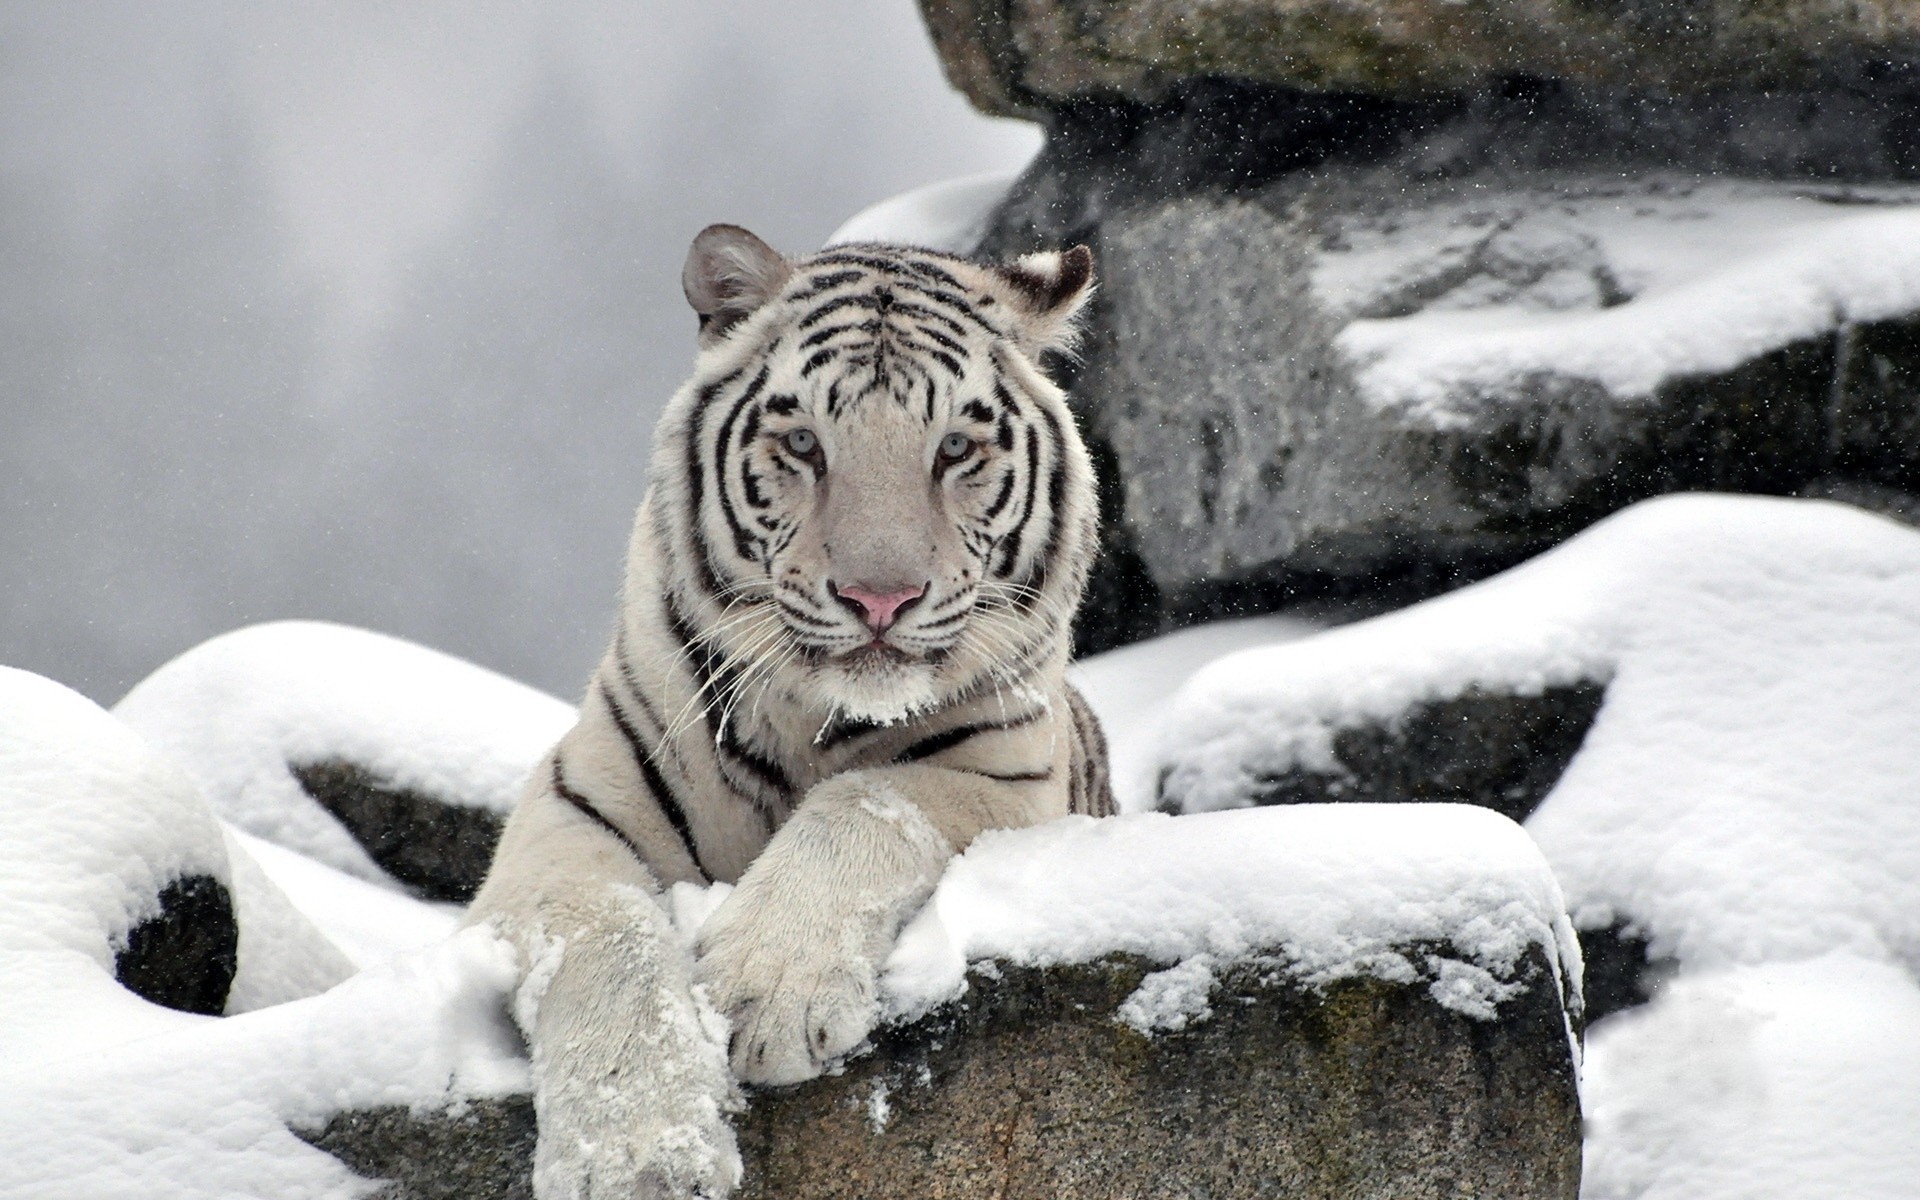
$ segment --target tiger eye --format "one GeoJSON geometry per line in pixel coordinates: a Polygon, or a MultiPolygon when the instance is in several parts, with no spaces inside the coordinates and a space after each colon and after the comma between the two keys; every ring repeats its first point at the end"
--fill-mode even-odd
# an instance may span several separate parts
{"type": "Polygon", "coordinates": [[[809,457],[818,450],[818,438],[810,429],[797,428],[784,435],[783,441],[788,450],[801,457],[809,457]]]}
{"type": "Polygon", "coordinates": [[[949,461],[957,461],[966,457],[976,448],[977,443],[964,433],[954,432],[946,435],[939,446],[940,456],[949,461]]]}

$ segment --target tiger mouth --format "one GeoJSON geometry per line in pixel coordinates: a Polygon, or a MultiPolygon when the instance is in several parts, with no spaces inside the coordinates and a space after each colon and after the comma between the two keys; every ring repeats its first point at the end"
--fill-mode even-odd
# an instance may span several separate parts
{"type": "Polygon", "coordinates": [[[841,662],[855,666],[881,666],[905,664],[920,661],[918,657],[877,636],[861,646],[848,651],[839,656],[841,662]]]}

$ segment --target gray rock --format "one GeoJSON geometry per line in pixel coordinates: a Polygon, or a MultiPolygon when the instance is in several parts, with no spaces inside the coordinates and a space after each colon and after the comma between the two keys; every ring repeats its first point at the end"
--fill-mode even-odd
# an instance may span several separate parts
{"type": "Polygon", "coordinates": [[[1023,116],[1092,101],[1162,102],[1184,81],[1207,78],[1322,90],[1414,95],[1471,89],[1515,77],[1676,92],[1856,84],[1920,60],[1920,13],[1904,0],[1768,0],[1700,0],[1696,2],[1543,0],[1225,0],[1204,4],[1159,0],[1124,0],[1096,5],[1057,0],[920,0],[948,79],[985,112],[1023,116]]]}
{"type": "MultiPolygon", "coordinates": [[[[1326,1198],[1576,1197],[1580,1170],[1580,1121],[1566,1003],[1539,947],[1511,972],[1519,991],[1487,1022],[1436,1004],[1423,981],[1344,980],[1315,992],[1290,979],[1279,963],[1246,962],[1221,973],[1208,1016],[1177,1032],[1141,1033],[1113,1016],[1152,967],[1127,958],[1054,969],[976,969],[968,996],[909,1026],[882,1031],[871,1054],[812,1084],[757,1095],[738,1127],[748,1177],[742,1200],[867,1200],[990,1196],[1052,1200],[1274,1197],[1326,1198]]],[[[303,1135],[370,1177],[389,1179],[388,1200],[525,1195],[533,1132],[525,1098],[471,1102],[460,1114],[415,1116],[402,1108],[345,1116],[303,1135]]]]}
{"type": "Polygon", "coordinates": [[[304,792],[340,822],[381,869],[425,900],[465,903],[471,899],[483,881],[504,826],[504,818],[492,810],[469,804],[452,803],[411,789],[389,786],[361,765],[339,761],[289,765],[304,792]]]}
{"type": "MultiPolygon", "coordinates": [[[[1332,737],[1332,762],[1322,769],[1295,764],[1282,774],[1250,774],[1246,799],[1257,805],[1338,802],[1395,803],[1465,803],[1493,809],[1516,821],[1524,821],[1551,790],[1578,751],[1604,700],[1604,685],[1590,682],[1547,687],[1527,694],[1476,687],[1449,698],[1421,703],[1385,722],[1339,728],[1332,737]]],[[[1177,811],[1179,803],[1163,794],[1159,804],[1164,811],[1177,811]]]]}
{"type": "Polygon", "coordinates": [[[155,1005],[203,1015],[222,1015],[238,968],[239,928],[229,888],[210,875],[195,874],[175,879],[162,888],[156,899],[156,911],[129,929],[114,947],[114,976],[123,986],[155,1005]]]}
{"type": "Polygon", "coordinates": [[[1211,83],[1159,107],[1077,109],[1050,117],[1049,145],[995,214],[981,252],[998,255],[1082,241],[1095,245],[1102,278],[1083,363],[1063,369],[1106,487],[1104,546],[1081,625],[1081,651],[1105,649],[1180,623],[1322,597],[1417,598],[1514,564],[1626,505],[1664,492],[1711,489],[1788,495],[1838,487],[1920,493],[1920,321],[1900,315],[1855,321],[1837,300],[1827,321],[1720,367],[1677,365],[1649,387],[1625,390],[1583,364],[1546,359],[1495,378],[1449,378],[1434,367],[1432,401],[1382,391],[1352,333],[1363,322],[1374,335],[1435,313],[1632,312],[1645,282],[1612,256],[1602,229],[1622,211],[1656,209],[1648,222],[1678,221],[1685,207],[1772,197],[1830,211],[1920,200],[1911,185],[1803,182],[1804,178],[1910,179],[1920,159],[1920,107],[1815,96],[1666,101],[1544,92],[1415,103],[1231,88],[1211,83]]]}

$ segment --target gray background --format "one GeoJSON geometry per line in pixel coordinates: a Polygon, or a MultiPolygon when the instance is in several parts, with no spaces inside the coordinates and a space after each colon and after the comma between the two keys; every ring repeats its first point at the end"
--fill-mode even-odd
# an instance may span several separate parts
{"type": "Polygon", "coordinates": [[[0,664],[37,670],[109,703],[166,658],[211,635],[263,618],[319,616],[399,634],[473,659],[572,698],[608,632],[626,527],[641,492],[651,424],[691,360],[693,322],[679,294],[678,269],[690,236],[711,220],[741,222],[789,251],[814,247],[853,211],[890,194],[955,174],[1016,169],[1039,144],[1034,128],[978,117],[945,85],[911,0],[573,3],[47,3],[0,5],[0,664]]]}

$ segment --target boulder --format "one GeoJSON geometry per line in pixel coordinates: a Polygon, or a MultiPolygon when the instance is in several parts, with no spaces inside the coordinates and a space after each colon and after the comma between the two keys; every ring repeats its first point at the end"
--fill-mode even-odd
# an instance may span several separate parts
{"type": "Polygon", "coordinates": [[[1203,4],[1145,0],[1089,5],[1056,0],[920,0],[948,79],[984,111],[1000,115],[1028,115],[1091,101],[1158,102],[1188,79],[1213,78],[1320,90],[1415,94],[1467,90],[1515,77],[1676,92],[1856,85],[1920,62],[1920,13],[1902,0],[1774,0],[1768,3],[1716,0],[1699,3],[1595,3],[1571,0],[1235,0],[1203,4]]]}
{"type": "Polygon", "coordinates": [[[1920,660],[1920,539],[1910,527],[1826,501],[1700,496],[1658,498],[1616,515],[1532,562],[1454,593],[1288,644],[1236,652],[1202,669],[1168,706],[1158,762],[1159,806],[1175,813],[1250,805],[1441,798],[1489,807],[1525,822],[1561,881],[1580,934],[1589,1020],[1644,1002],[1667,976],[1737,963],[1811,957],[1835,948],[1866,956],[1895,955],[1919,933],[1915,819],[1908,797],[1920,756],[1907,732],[1920,722],[1920,704],[1893,663],[1920,660]]]}
{"type": "MultiPolygon", "coordinates": [[[[1245,961],[1213,978],[1208,1012],[1172,1029],[1142,1030],[1136,997],[1158,973],[1137,957],[1050,968],[974,966],[967,997],[877,1036],[870,1053],[812,1084],[757,1094],[737,1124],[747,1175],[740,1200],[867,1200],[994,1196],[1017,1200],[1157,1200],[1167,1196],[1341,1198],[1576,1197],[1580,1162],[1580,1118],[1566,1012],[1554,969],[1537,946],[1500,985],[1514,989],[1494,1021],[1479,1020],[1435,1001],[1432,973],[1399,982],[1355,977],[1317,988],[1290,977],[1285,962],[1245,961]]],[[[387,1181],[387,1200],[529,1196],[534,1127],[530,1101],[521,1097],[468,1102],[457,1112],[416,1114],[402,1107],[346,1114],[301,1135],[367,1176],[387,1181]]]]}
{"type": "Polygon", "coordinates": [[[1083,241],[1094,244],[1102,277],[1082,362],[1061,367],[1106,486],[1104,547],[1081,628],[1081,651],[1105,649],[1179,623],[1329,596],[1405,599],[1433,593],[1519,562],[1631,502],[1672,491],[1920,494],[1920,257],[1906,251],[1920,242],[1920,105],[1833,95],[1652,99],[1540,89],[1426,100],[1297,94],[1197,80],[1163,105],[1079,106],[1049,116],[1049,144],[991,217],[980,251],[997,256],[1083,241]]]}
{"type": "MultiPolygon", "coordinates": [[[[1511,821],[1461,805],[1327,805],[1175,818],[1153,813],[983,836],[949,871],[929,905],[905,930],[882,980],[889,1020],[843,1069],[798,1087],[757,1092],[736,1124],[748,1177],[740,1197],[804,1200],[998,1196],[1080,1200],[1164,1197],[1576,1197],[1581,1163],[1575,1050],[1581,1023],[1577,953],[1556,885],[1533,845],[1511,821]]],[[[535,1130],[525,1097],[468,1100],[447,1111],[394,1108],[340,1113],[301,1135],[406,1200],[477,1194],[524,1196],[535,1130]]]]}

